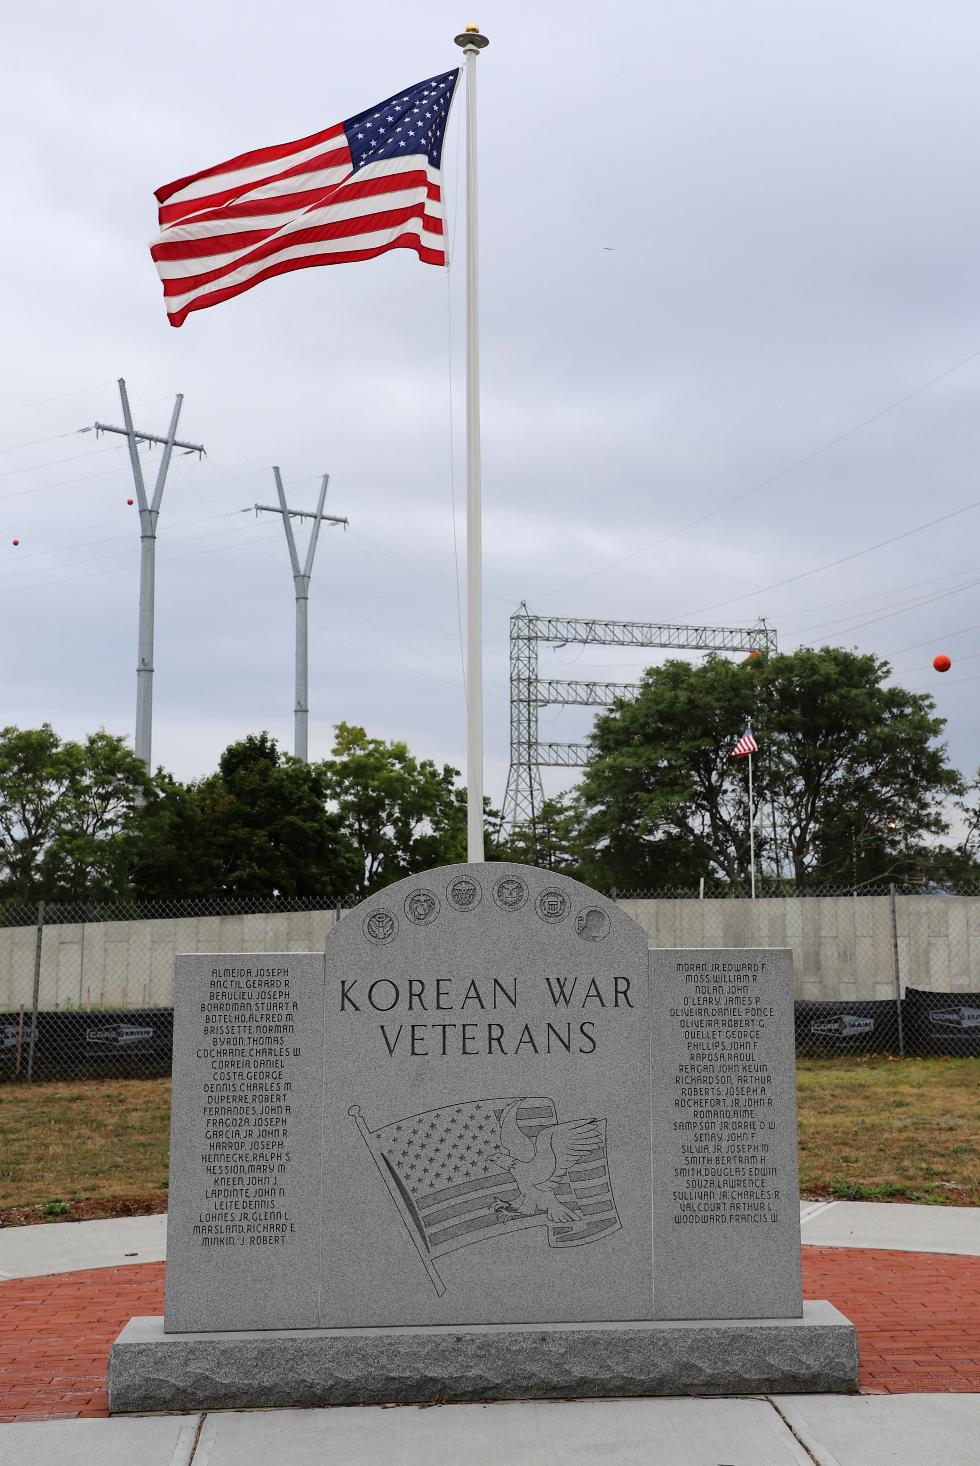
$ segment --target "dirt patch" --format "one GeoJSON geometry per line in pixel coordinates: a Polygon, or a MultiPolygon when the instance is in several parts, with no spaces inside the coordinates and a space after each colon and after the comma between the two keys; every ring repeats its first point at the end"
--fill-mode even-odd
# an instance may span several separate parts
{"type": "Polygon", "coordinates": [[[24,1206],[17,1206],[0,1209],[0,1227],[18,1226],[56,1222],[73,1222],[111,1218],[164,1214],[167,1208],[167,1191],[160,1191],[142,1195],[117,1198],[99,1198],[55,1204],[50,1203],[24,1206]]]}

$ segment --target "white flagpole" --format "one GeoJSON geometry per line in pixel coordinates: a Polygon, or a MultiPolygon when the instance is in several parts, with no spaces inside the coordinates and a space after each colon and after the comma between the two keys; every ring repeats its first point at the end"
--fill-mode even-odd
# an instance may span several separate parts
{"type": "Polygon", "coordinates": [[[748,778],[749,812],[750,853],[751,899],[755,900],[756,895],[755,884],[754,826],[753,786],[752,767],[752,752],[748,753],[748,778]]]}
{"type": "Polygon", "coordinates": [[[483,772],[482,572],[482,533],[479,356],[477,190],[476,62],[479,52],[490,43],[476,25],[469,25],[454,41],[464,51],[467,94],[467,691],[467,858],[471,863],[484,861],[483,772]]]}

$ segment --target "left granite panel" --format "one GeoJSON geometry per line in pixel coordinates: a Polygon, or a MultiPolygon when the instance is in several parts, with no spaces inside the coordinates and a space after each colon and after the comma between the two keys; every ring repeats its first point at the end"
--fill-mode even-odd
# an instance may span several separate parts
{"type": "Polygon", "coordinates": [[[322,954],[236,954],[181,955],[176,959],[173,1090],[165,1316],[166,1332],[317,1327],[321,1231],[320,1167],[322,1112],[324,961],[322,954]]]}

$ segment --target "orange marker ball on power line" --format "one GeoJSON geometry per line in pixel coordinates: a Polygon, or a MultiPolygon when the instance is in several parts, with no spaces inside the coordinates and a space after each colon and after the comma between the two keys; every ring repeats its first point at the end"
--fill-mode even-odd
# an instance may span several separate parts
{"type": "Polygon", "coordinates": [[[20,542],[18,538],[13,538],[12,543],[14,546],[18,546],[20,542]]]}
{"type": "Polygon", "coordinates": [[[947,672],[951,667],[951,660],[947,654],[938,654],[933,661],[933,665],[935,670],[941,673],[947,672]]]}
{"type": "Polygon", "coordinates": [[[132,506],[134,502],[133,498],[129,498],[128,500],[127,498],[127,505],[132,506]]]}

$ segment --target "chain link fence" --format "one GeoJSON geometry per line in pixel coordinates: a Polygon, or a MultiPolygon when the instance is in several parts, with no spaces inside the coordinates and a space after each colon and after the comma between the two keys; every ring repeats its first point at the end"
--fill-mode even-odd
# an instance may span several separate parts
{"type": "MultiPolygon", "coordinates": [[[[980,1056],[980,891],[887,886],[853,891],[819,889],[801,896],[762,886],[753,900],[687,888],[610,893],[648,933],[651,946],[664,948],[789,947],[793,950],[797,1055],[821,1058],[866,1054],[980,1056]]],[[[68,1077],[146,1077],[170,1074],[174,956],[181,952],[276,952],[321,950],[326,932],[357,899],[338,905],[308,900],[220,897],[208,900],[0,906],[0,1080],[25,1082],[68,1077]]]]}

